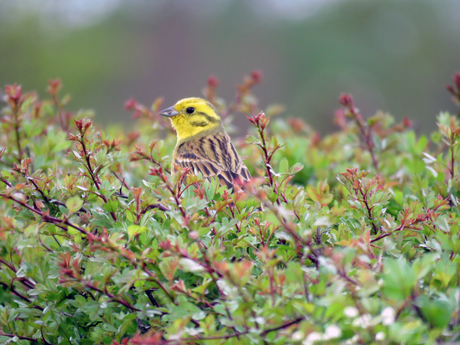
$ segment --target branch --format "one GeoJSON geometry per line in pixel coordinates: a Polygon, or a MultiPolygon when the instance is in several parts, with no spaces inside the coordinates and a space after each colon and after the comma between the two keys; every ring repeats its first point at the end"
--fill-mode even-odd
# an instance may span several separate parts
{"type": "MultiPolygon", "coordinates": [[[[38,342],[41,340],[38,339],[31,338],[29,337],[19,336],[14,334],[10,334],[0,333],[0,336],[4,336],[7,337],[12,338],[16,337],[22,340],[26,340],[34,342],[38,342]]],[[[49,343],[43,340],[42,339],[41,341],[45,344],[48,344],[53,345],[49,343]]]]}
{"type": "MultiPolygon", "coordinates": [[[[90,158],[91,153],[88,153],[85,143],[84,132],[81,131],[79,143],[81,144],[84,155],[85,156],[86,164],[85,166],[88,171],[90,175],[90,177],[99,193],[95,193],[107,204],[108,202],[107,198],[102,194],[100,192],[100,188],[98,180],[96,175],[95,175],[91,165],[90,158]]],[[[118,221],[115,213],[114,212],[110,212],[111,216],[114,221],[118,221]]]]}
{"type": "Polygon", "coordinates": [[[375,156],[374,149],[374,144],[371,136],[372,132],[371,133],[372,127],[368,125],[366,126],[363,122],[362,117],[358,109],[354,107],[353,96],[344,94],[340,98],[340,102],[343,106],[347,108],[348,114],[356,123],[364,139],[367,149],[370,153],[375,170],[378,172],[378,162],[375,156]]]}
{"type": "MultiPolygon", "coordinates": [[[[248,329],[247,331],[235,333],[235,334],[220,336],[205,337],[185,338],[180,339],[180,341],[195,341],[206,340],[227,339],[247,334],[251,332],[248,329]]],[[[280,326],[272,328],[265,330],[261,333],[260,334],[262,337],[266,335],[271,332],[276,331],[287,328],[291,326],[300,322],[306,318],[304,317],[300,317],[296,319],[280,326]]]]}
{"type": "Polygon", "coordinates": [[[365,193],[363,192],[361,184],[359,184],[359,191],[361,194],[363,198],[363,201],[367,210],[368,214],[368,217],[371,222],[371,223],[375,236],[378,232],[377,226],[374,224],[375,220],[372,214],[372,208],[369,206],[367,198],[367,193],[365,193]]]}
{"type": "MultiPolygon", "coordinates": [[[[21,283],[30,289],[34,289],[35,288],[35,284],[30,281],[29,279],[25,278],[17,278],[21,283]]],[[[0,259],[0,263],[2,263],[6,266],[12,271],[13,271],[16,275],[17,271],[14,266],[11,265],[4,260],[2,259],[0,259]]]]}
{"type": "Polygon", "coordinates": [[[51,223],[57,226],[66,231],[68,229],[61,225],[62,224],[69,226],[86,235],[94,237],[93,235],[82,228],[68,221],[67,219],[63,220],[48,215],[48,214],[34,208],[21,201],[16,199],[12,196],[7,195],[2,193],[0,193],[0,197],[3,197],[11,200],[17,203],[31,211],[36,214],[40,215],[43,219],[46,222],[51,223]]]}
{"type": "Polygon", "coordinates": [[[290,327],[290,326],[298,323],[305,319],[305,317],[300,317],[296,319],[278,327],[273,328],[266,330],[261,333],[262,336],[264,336],[269,333],[273,331],[275,331],[283,329],[290,327]]]}
{"type": "Polygon", "coordinates": [[[2,285],[6,288],[9,288],[13,294],[20,298],[21,299],[32,305],[33,308],[36,309],[43,311],[45,309],[41,307],[34,305],[32,301],[27,297],[23,295],[14,288],[12,284],[14,282],[12,281],[10,285],[7,284],[3,282],[0,282],[0,285],[2,285]]]}
{"type": "Polygon", "coordinates": [[[109,297],[111,300],[123,305],[124,306],[133,311],[141,311],[141,310],[134,307],[126,301],[124,299],[118,298],[112,294],[107,291],[106,289],[102,290],[98,288],[91,284],[86,284],[86,287],[90,289],[94,290],[109,297]]]}
{"type": "Polygon", "coordinates": [[[19,116],[17,111],[14,111],[15,121],[14,125],[16,140],[16,142],[18,150],[18,161],[21,162],[23,154],[22,148],[21,148],[19,128],[19,121],[18,116],[19,116]]]}
{"type": "Polygon", "coordinates": [[[139,213],[142,215],[146,213],[148,211],[152,209],[158,209],[162,211],[171,211],[168,208],[160,204],[152,204],[147,206],[139,213]]]}

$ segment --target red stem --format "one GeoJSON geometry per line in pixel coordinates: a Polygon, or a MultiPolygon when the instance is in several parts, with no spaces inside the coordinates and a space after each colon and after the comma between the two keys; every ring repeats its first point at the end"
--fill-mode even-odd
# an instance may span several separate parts
{"type": "MultiPolygon", "coordinates": [[[[96,188],[99,192],[99,193],[95,194],[97,195],[103,200],[106,205],[108,202],[107,198],[102,194],[100,193],[100,187],[98,182],[91,165],[90,158],[90,154],[88,154],[84,140],[83,133],[80,141],[87,164],[87,166],[86,167],[89,173],[91,178],[94,183],[96,188]]],[[[117,222],[117,218],[115,213],[111,211],[110,213],[113,220],[117,222]]]]}

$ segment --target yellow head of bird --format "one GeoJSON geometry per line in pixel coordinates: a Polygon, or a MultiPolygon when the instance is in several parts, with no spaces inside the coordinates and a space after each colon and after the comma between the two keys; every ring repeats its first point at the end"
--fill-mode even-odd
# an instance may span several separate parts
{"type": "Polygon", "coordinates": [[[175,105],[160,112],[161,115],[169,117],[177,133],[178,141],[188,138],[211,129],[216,128],[222,125],[221,119],[220,118],[212,104],[205,100],[200,98],[187,98],[178,101],[175,105]]]}

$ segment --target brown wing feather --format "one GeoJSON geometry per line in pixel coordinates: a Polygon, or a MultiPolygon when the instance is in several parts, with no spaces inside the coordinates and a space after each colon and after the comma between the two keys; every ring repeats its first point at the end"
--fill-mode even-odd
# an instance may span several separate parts
{"type": "Polygon", "coordinates": [[[243,181],[249,181],[251,176],[248,170],[242,161],[226,133],[217,133],[190,140],[179,145],[176,150],[174,157],[174,162],[181,167],[191,167],[192,173],[196,174],[200,173],[206,178],[217,176],[221,184],[226,186],[230,189],[233,188],[234,181],[238,180],[243,181]]]}

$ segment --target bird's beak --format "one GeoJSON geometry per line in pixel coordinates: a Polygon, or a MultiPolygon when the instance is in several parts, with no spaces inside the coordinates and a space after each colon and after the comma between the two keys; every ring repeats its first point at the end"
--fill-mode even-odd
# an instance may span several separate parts
{"type": "Polygon", "coordinates": [[[179,114],[174,108],[174,106],[169,107],[161,111],[160,112],[159,114],[163,116],[172,117],[179,114]]]}

